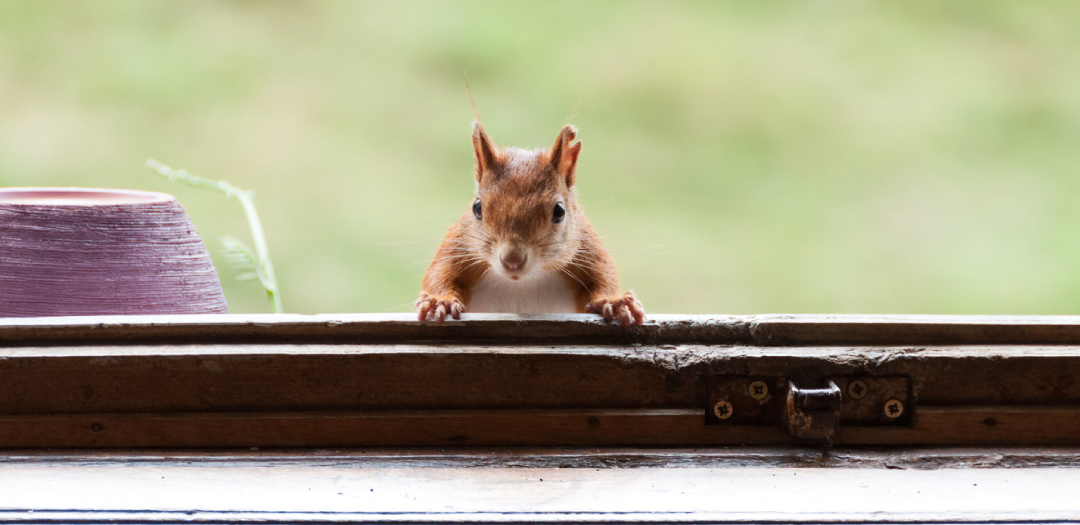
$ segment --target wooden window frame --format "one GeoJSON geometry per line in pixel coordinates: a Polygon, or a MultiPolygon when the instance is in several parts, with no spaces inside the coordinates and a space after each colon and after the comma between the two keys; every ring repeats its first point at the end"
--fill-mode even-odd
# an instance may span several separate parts
{"type": "Polygon", "coordinates": [[[0,319],[0,522],[5,523],[674,523],[1079,523],[1080,438],[1080,317],[817,316],[653,316],[645,326],[626,329],[585,316],[472,316],[440,326],[400,315],[253,315],[0,319]],[[707,413],[726,383],[773,377],[777,389],[851,377],[905,379],[908,417],[899,424],[840,425],[832,439],[806,439],[783,425],[710,422],[707,413]]]}
{"type": "Polygon", "coordinates": [[[1072,317],[803,316],[655,316],[646,326],[627,329],[578,315],[513,316],[479,315],[441,325],[415,322],[411,316],[378,314],[329,316],[197,316],[6,319],[0,327],[0,447],[473,446],[539,445],[614,446],[779,445],[804,443],[779,425],[706,425],[710,380],[730,375],[791,377],[811,382],[834,376],[873,375],[911,378],[910,423],[900,427],[841,427],[831,445],[1076,445],[1080,425],[1080,321],[1072,317]]]}

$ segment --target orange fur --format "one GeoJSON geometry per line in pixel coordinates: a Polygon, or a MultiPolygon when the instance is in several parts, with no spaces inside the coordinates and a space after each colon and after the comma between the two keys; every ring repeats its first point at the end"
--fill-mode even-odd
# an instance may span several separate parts
{"type": "Polygon", "coordinates": [[[475,158],[476,199],[481,205],[481,218],[476,218],[472,207],[449,229],[423,279],[421,295],[416,304],[420,320],[432,319],[441,323],[447,317],[459,318],[462,311],[468,308],[475,288],[481,279],[488,278],[512,291],[510,283],[556,273],[573,295],[573,303],[577,312],[593,312],[626,325],[644,323],[644,310],[631,291],[619,296],[617,269],[576,201],[576,167],[582,143],[574,141],[578,130],[572,125],[564,126],[552,148],[529,151],[516,148],[500,149],[491,140],[479,122],[474,122],[472,136],[475,158]],[[565,211],[560,221],[555,219],[559,205],[565,211]]]}

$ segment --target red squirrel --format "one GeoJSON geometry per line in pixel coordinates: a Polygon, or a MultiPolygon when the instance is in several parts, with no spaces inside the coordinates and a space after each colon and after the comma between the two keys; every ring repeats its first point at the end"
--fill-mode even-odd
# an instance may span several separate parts
{"type": "Polygon", "coordinates": [[[476,195],[470,209],[448,230],[422,280],[422,290],[415,306],[420,321],[434,320],[441,324],[448,316],[458,320],[463,311],[482,313],[595,313],[626,326],[644,323],[645,310],[632,291],[619,295],[617,269],[577,203],[575,187],[577,162],[582,142],[573,142],[578,131],[571,124],[563,127],[552,149],[497,148],[477,120],[471,128],[475,159],[476,195]]]}

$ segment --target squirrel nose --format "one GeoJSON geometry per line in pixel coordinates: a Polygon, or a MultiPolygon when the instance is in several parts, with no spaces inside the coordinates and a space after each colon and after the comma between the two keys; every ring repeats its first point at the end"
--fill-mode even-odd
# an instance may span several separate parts
{"type": "Polygon", "coordinates": [[[520,269],[524,266],[525,259],[522,255],[516,252],[511,252],[501,256],[501,261],[504,267],[508,270],[515,271],[520,269]]]}

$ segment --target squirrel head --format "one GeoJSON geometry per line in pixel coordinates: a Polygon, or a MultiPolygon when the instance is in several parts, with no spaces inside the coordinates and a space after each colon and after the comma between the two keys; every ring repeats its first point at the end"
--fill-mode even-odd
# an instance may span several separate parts
{"type": "Polygon", "coordinates": [[[584,219],[577,205],[574,187],[581,142],[574,142],[578,130],[572,125],[564,125],[553,147],[546,149],[497,148],[479,122],[474,122],[472,137],[476,162],[475,172],[476,194],[471,210],[465,214],[464,222],[470,233],[465,240],[491,267],[491,272],[509,280],[527,279],[543,271],[562,268],[570,263],[578,242],[577,229],[584,219]]]}

